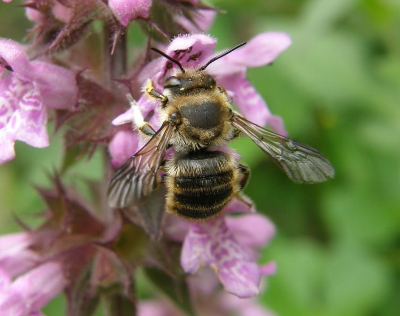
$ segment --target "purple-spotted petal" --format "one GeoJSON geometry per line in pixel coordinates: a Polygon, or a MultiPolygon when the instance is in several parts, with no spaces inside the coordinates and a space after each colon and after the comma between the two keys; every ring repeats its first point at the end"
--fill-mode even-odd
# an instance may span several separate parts
{"type": "Polygon", "coordinates": [[[46,127],[47,118],[46,111],[43,105],[40,94],[33,83],[25,82],[20,80],[13,73],[8,76],[0,80],[0,147],[5,149],[0,156],[0,163],[4,163],[14,158],[15,155],[13,145],[15,140],[21,140],[32,146],[41,148],[48,146],[49,142],[46,127]]]}
{"type": "Polygon", "coordinates": [[[232,259],[225,262],[219,266],[217,272],[220,280],[226,290],[231,293],[241,298],[246,298],[255,296],[259,294],[259,284],[261,276],[259,268],[256,263],[244,260],[236,259],[232,259]]]}
{"type": "Polygon", "coordinates": [[[172,57],[176,60],[180,62],[184,67],[195,67],[200,65],[200,64],[209,60],[209,58],[214,50],[216,43],[216,39],[212,37],[205,34],[192,34],[188,35],[181,35],[177,37],[171,42],[166,51],[167,54],[172,57]]]}
{"type": "Polygon", "coordinates": [[[10,129],[13,133],[15,138],[24,142],[32,146],[41,148],[49,145],[49,143],[46,126],[47,120],[47,115],[38,91],[32,89],[25,93],[20,100],[19,105],[19,110],[16,111],[10,121],[11,129],[10,129]]]}
{"type": "Polygon", "coordinates": [[[108,3],[109,6],[114,15],[115,15],[124,27],[128,26],[129,22],[136,19],[140,18],[147,19],[149,16],[149,12],[152,2],[151,0],[109,0],[108,3]]]}
{"type": "Polygon", "coordinates": [[[182,247],[181,256],[181,265],[185,272],[194,274],[201,266],[211,264],[214,260],[213,255],[210,248],[211,246],[212,240],[207,232],[201,224],[194,223],[190,225],[189,231],[185,239],[182,247]]]}
{"type": "Polygon", "coordinates": [[[46,147],[49,143],[46,126],[47,120],[46,108],[72,109],[76,102],[78,90],[74,73],[61,67],[44,62],[34,61],[29,61],[24,52],[24,46],[10,40],[0,39],[0,60],[4,61],[13,71],[5,74],[0,79],[0,146],[2,150],[0,157],[0,163],[5,163],[15,157],[14,146],[14,140],[21,140],[34,147],[46,147]]]}
{"type": "Polygon", "coordinates": [[[35,86],[40,92],[44,105],[49,108],[64,109],[72,109],[77,101],[78,89],[75,76],[73,72],[62,67],[45,62],[37,61],[29,61],[24,51],[24,47],[18,43],[5,39],[0,39],[0,59],[2,59],[12,68],[14,76],[23,81],[35,83],[35,86]]]}
{"type": "Polygon", "coordinates": [[[220,217],[211,222],[199,223],[195,223],[191,224],[188,234],[183,244],[181,256],[181,265],[185,272],[190,273],[194,273],[202,266],[211,266],[215,271],[226,290],[239,297],[250,297],[259,294],[259,284],[261,276],[259,268],[253,259],[251,253],[251,249],[246,248],[238,242],[226,224],[224,218],[220,217]]]}

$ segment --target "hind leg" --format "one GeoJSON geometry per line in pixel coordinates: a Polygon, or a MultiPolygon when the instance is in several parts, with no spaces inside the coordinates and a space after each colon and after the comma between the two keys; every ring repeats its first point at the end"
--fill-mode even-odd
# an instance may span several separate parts
{"type": "Polygon", "coordinates": [[[238,166],[239,175],[238,180],[238,184],[240,188],[239,192],[236,196],[237,199],[242,202],[249,206],[250,209],[252,209],[254,205],[250,199],[242,193],[243,188],[244,189],[248,182],[250,177],[250,168],[244,165],[240,164],[238,166]]]}

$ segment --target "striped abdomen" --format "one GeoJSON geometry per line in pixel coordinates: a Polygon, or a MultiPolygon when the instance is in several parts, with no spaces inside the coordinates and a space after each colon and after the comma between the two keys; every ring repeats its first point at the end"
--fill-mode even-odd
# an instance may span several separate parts
{"type": "Polygon", "coordinates": [[[239,190],[237,165],[229,155],[223,152],[201,150],[177,157],[169,161],[166,166],[167,175],[166,182],[168,190],[167,197],[167,210],[185,218],[199,220],[214,216],[219,213],[239,190]]]}

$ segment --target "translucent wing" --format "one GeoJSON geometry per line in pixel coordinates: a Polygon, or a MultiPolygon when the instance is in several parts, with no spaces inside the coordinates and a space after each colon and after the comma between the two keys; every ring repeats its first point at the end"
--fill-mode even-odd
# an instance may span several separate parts
{"type": "Polygon", "coordinates": [[[135,205],[145,196],[147,196],[157,187],[159,179],[157,173],[161,163],[162,163],[165,153],[167,147],[173,131],[172,124],[165,122],[154,136],[150,140],[141,150],[131,157],[117,170],[110,183],[108,190],[108,199],[110,207],[115,208],[122,208],[135,205]]]}
{"type": "Polygon", "coordinates": [[[234,114],[232,121],[232,125],[250,138],[266,153],[270,156],[273,160],[287,175],[291,180],[297,183],[315,183],[322,182],[334,177],[334,170],[331,164],[323,155],[313,148],[295,141],[291,139],[269,131],[245,119],[238,114],[234,114]]]}

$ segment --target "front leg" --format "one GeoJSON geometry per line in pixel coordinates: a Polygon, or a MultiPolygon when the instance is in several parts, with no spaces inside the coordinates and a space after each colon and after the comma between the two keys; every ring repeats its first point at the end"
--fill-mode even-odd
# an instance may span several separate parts
{"type": "Polygon", "coordinates": [[[165,106],[168,101],[168,97],[159,92],[155,90],[153,84],[152,80],[149,79],[146,83],[144,90],[150,96],[154,98],[160,99],[163,107],[165,107],[165,106]]]}
{"type": "Polygon", "coordinates": [[[151,124],[145,121],[144,120],[143,116],[136,102],[133,98],[131,94],[127,94],[126,96],[130,104],[133,111],[133,124],[139,131],[148,136],[152,136],[156,133],[154,129],[151,125],[151,124]]]}

